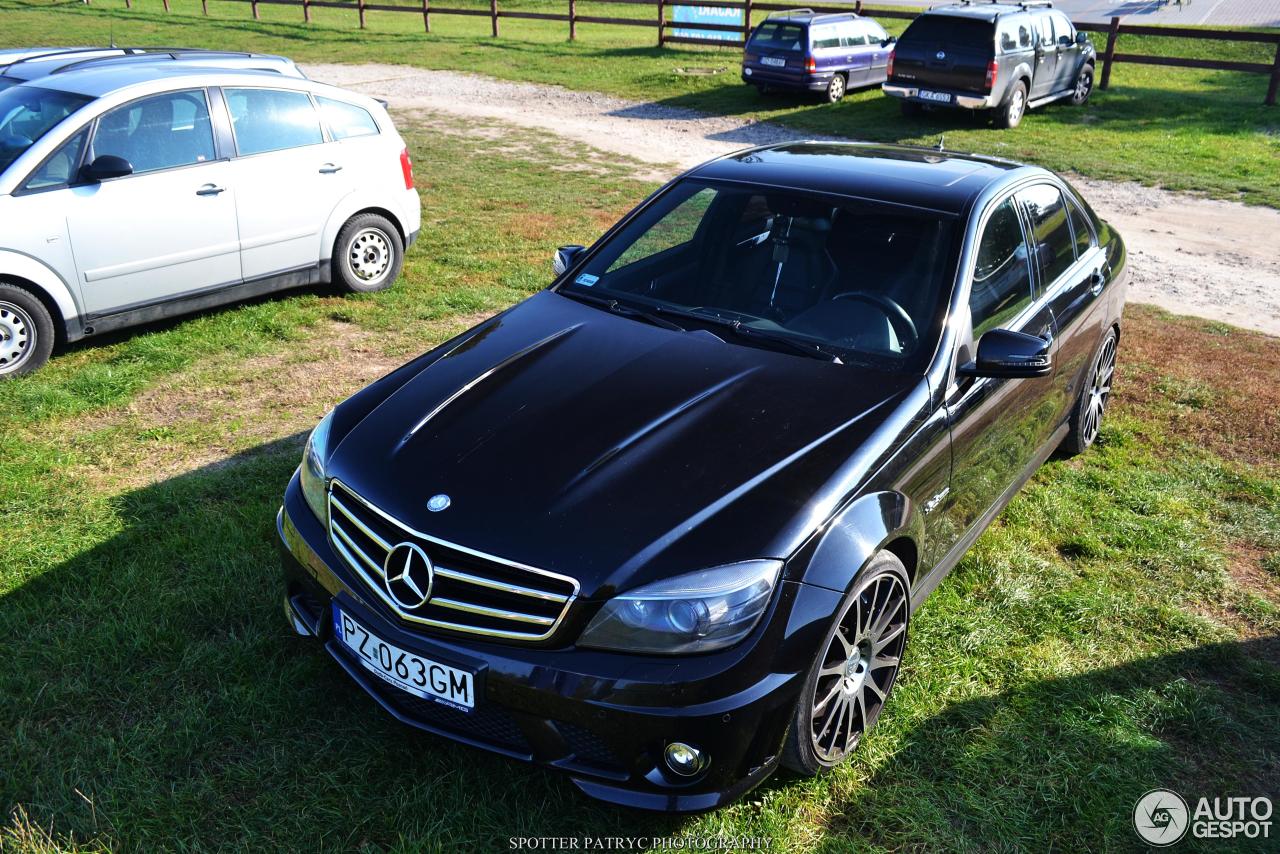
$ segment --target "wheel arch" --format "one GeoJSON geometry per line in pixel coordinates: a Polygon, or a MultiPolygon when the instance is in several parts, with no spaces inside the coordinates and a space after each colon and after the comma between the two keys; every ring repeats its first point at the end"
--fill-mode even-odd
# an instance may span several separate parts
{"type": "Polygon", "coordinates": [[[407,235],[402,215],[377,201],[369,195],[355,194],[347,197],[331,214],[322,233],[322,262],[331,260],[334,247],[339,233],[346,223],[356,216],[368,213],[376,214],[384,217],[392,223],[401,239],[402,245],[407,244],[407,235]]]}
{"type": "Polygon", "coordinates": [[[846,591],[872,558],[881,551],[888,550],[902,561],[912,586],[918,578],[920,547],[923,534],[923,524],[915,504],[906,496],[894,490],[885,490],[867,494],[855,500],[837,514],[818,541],[801,577],[802,582],[840,591],[846,591]]]}
{"type": "Polygon", "coordinates": [[[58,344],[81,337],[78,322],[80,313],[72,291],[59,275],[38,261],[22,254],[0,250],[0,281],[23,288],[37,297],[49,312],[53,320],[58,344]]]}

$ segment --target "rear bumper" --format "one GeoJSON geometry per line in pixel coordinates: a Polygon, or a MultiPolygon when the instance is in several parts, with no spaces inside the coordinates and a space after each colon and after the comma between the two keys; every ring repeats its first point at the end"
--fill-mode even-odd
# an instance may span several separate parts
{"type": "Polygon", "coordinates": [[[679,812],[711,809],[731,802],[764,781],[777,768],[781,744],[808,666],[841,596],[821,588],[785,581],[771,610],[747,642],[720,653],[682,657],[643,656],[578,649],[570,644],[553,648],[517,645],[410,630],[370,594],[329,547],[324,527],[303,501],[295,474],[277,520],[290,620],[316,637],[348,675],[384,709],[401,722],[447,738],[566,773],[580,790],[595,798],[635,808],[679,812]],[[377,679],[334,635],[331,616],[334,602],[383,639],[433,660],[474,672],[477,698],[475,710],[464,712],[413,697],[377,679]],[[710,765],[695,779],[680,778],[665,767],[661,756],[667,744],[677,740],[696,746],[710,758],[710,765]]]}
{"type": "Polygon", "coordinates": [[[885,83],[882,88],[886,95],[905,100],[942,107],[956,107],[966,109],[985,109],[997,106],[991,95],[984,96],[927,87],[913,86],[891,83],[885,83]],[[947,103],[920,97],[920,92],[923,87],[931,92],[941,92],[951,95],[951,101],[947,103]]]}
{"type": "Polygon", "coordinates": [[[816,92],[825,91],[834,75],[833,71],[809,73],[789,73],[753,66],[742,68],[741,79],[746,83],[757,86],[765,86],[775,89],[783,89],[797,91],[811,91],[816,92]]]}

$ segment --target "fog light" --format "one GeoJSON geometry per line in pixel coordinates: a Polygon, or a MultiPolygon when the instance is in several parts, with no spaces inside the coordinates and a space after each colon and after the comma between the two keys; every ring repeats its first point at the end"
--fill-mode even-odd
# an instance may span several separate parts
{"type": "Polygon", "coordinates": [[[681,776],[689,777],[698,774],[706,765],[706,759],[701,751],[689,745],[679,742],[675,742],[668,745],[665,751],[665,759],[668,766],[673,772],[681,776]]]}

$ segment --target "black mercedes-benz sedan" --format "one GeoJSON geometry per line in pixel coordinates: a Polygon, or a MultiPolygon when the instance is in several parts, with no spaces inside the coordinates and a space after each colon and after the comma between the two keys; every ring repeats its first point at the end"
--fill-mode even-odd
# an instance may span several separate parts
{"type": "Polygon", "coordinates": [[[635,807],[674,811],[712,809],[749,791],[781,766],[809,776],[844,761],[886,707],[907,648],[911,615],[1032,473],[1051,453],[1080,453],[1096,440],[1111,388],[1127,276],[1123,242],[1069,184],[1045,169],[940,150],[809,142],[754,149],[704,163],[663,187],[589,247],[563,247],[551,286],[382,378],[336,407],[313,431],[279,516],[288,616],[296,632],[317,638],[348,675],[398,720],[442,736],[563,771],[587,795],[635,807]]]}

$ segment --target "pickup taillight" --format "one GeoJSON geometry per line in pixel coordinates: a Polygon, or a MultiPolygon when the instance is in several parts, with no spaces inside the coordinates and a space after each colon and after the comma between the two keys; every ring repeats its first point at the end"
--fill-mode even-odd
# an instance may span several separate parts
{"type": "Polygon", "coordinates": [[[895,51],[891,50],[888,56],[886,71],[886,76],[892,79],[894,71],[895,51]]]}
{"type": "Polygon", "coordinates": [[[998,66],[997,61],[992,59],[987,68],[985,80],[986,89],[989,91],[993,89],[996,82],[998,71],[998,66]]]}
{"type": "Polygon", "coordinates": [[[407,147],[402,150],[400,157],[400,163],[402,171],[405,189],[410,190],[414,189],[414,184],[413,167],[407,147]]]}
{"type": "Polygon", "coordinates": [[[806,58],[805,67],[805,71],[808,73],[816,73],[817,70],[816,65],[816,60],[812,57],[806,58]]]}

